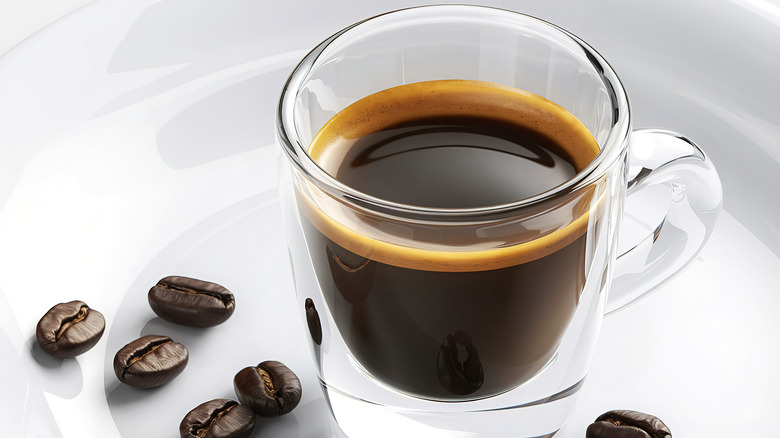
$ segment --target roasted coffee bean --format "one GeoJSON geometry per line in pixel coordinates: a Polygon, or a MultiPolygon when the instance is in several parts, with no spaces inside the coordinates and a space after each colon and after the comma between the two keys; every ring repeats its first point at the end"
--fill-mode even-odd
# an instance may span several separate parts
{"type": "Polygon", "coordinates": [[[209,327],[217,325],[227,320],[233,313],[235,306],[235,300],[233,294],[221,285],[191,278],[178,276],[169,276],[159,281],[148,293],[148,301],[153,311],[162,318],[174,323],[196,327],[209,327]]]}
{"type": "Polygon", "coordinates": [[[148,388],[160,386],[170,381],[181,373],[188,363],[188,351],[184,345],[173,341],[170,337],[157,335],[146,335],[126,345],[115,354],[113,365],[115,373],[119,380],[128,385],[141,388],[148,388]]]}
{"type": "Polygon", "coordinates": [[[306,318],[310,334],[313,341],[316,345],[321,345],[322,339],[322,331],[321,322],[317,311],[311,298],[306,298],[305,303],[305,308],[306,318]]]}
{"type": "Polygon", "coordinates": [[[82,301],[73,301],[66,303],[60,303],[51,308],[38,322],[36,330],[36,339],[42,349],[53,356],[60,358],[72,358],[89,350],[100,340],[105,328],[105,321],[103,315],[99,312],[90,308],[82,301]]]}
{"type": "Polygon", "coordinates": [[[255,427],[256,418],[251,409],[232,400],[226,399],[214,399],[198,406],[189,412],[180,423],[179,430],[181,438],[244,438],[249,436],[255,427]]]}
{"type": "Polygon", "coordinates": [[[661,420],[654,416],[639,412],[627,410],[612,410],[601,415],[586,429],[586,438],[672,438],[670,430],[661,420]]]}
{"type": "Polygon", "coordinates": [[[285,414],[293,410],[300,401],[302,391],[300,382],[297,376],[281,362],[275,361],[265,361],[254,367],[247,367],[238,372],[234,379],[234,388],[238,398],[241,403],[248,406],[257,414],[264,417],[272,417],[285,414]]]}
{"type": "Polygon", "coordinates": [[[455,395],[469,395],[481,387],[484,381],[484,371],[477,350],[470,337],[464,332],[459,330],[453,335],[448,335],[443,341],[438,354],[436,371],[440,384],[449,392],[455,395]],[[458,345],[466,352],[465,358],[460,357],[458,345]]]}

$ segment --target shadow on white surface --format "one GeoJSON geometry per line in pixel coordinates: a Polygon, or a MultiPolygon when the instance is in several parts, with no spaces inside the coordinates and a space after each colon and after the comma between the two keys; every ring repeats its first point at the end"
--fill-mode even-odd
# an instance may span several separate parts
{"type": "Polygon", "coordinates": [[[81,392],[83,385],[83,376],[78,358],[68,359],[61,359],[53,357],[44,351],[37,342],[36,337],[32,336],[27,340],[26,344],[32,357],[39,367],[36,369],[38,378],[42,385],[42,389],[47,393],[66,399],[71,399],[77,396],[81,392]]]}

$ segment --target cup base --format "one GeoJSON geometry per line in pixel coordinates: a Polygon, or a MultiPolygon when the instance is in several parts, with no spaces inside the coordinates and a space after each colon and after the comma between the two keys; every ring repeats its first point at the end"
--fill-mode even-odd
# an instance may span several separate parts
{"type": "Polygon", "coordinates": [[[380,404],[356,398],[322,382],[322,388],[332,414],[345,438],[360,438],[367,437],[378,438],[402,436],[412,438],[548,438],[555,436],[563,426],[574,405],[578,391],[582,385],[582,381],[558,395],[537,403],[506,407],[499,409],[479,409],[478,404],[472,403],[446,402],[437,403],[441,409],[418,410],[380,404]]]}

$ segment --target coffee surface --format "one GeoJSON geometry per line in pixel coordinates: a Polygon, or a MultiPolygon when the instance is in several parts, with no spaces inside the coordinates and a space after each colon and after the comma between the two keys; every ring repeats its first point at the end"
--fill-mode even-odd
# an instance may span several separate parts
{"type": "Polygon", "coordinates": [[[343,183],[366,194],[391,201],[423,207],[444,208],[468,208],[507,204],[537,195],[565,182],[591,162],[599,150],[593,138],[575,117],[553,103],[536,95],[519,90],[483,82],[450,80],[408,84],[371,95],[342,110],[323,127],[310,146],[310,154],[326,171],[343,183]]]}
{"type": "MultiPolygon", "coordinates": [[[[562,225],[532,229],[521,221],[516,234],[519,244],[486,240],[484,230],[463,225],[407,224],[359,213],[304,188],[297,193],[306,241],[330,318],[355,359],[371,376],[400,391],[428,399],[465,400],[500,394],[532,378],[552,359],[576,308],[586,281],[591,195],[588,191],[550,203],[545,215],[555,216],[562,225]]],[[[513,203],[556,187],[586,167],[600,151],[587,129],[564,109],[536,95],[500,85],[470,81],[437,81],[405,85],[373,94],[345,108],[326,123],[310,145],[309,154],[331,176],[361,192],[392,202],[432,208],[475,208],[513,203]]],[[[330,341],[323,332],[322,345],[330,341]]]]}
{"type": "Polygon", "coordinates": [[[334,176],[340,181],[359,191],[390,201],[418,206],[441,208],[469,208],[512,203],[544,192],[570,179],[576,172],[564,150],[552,140],[535,131],[506,122],[476,115],[423,118],[387,127],[352,141],[334,176]]]}

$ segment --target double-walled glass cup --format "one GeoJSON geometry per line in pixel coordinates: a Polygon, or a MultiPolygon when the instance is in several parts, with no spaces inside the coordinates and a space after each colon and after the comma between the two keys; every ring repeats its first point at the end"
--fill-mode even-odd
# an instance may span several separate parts
{"type": "Polygon", "coordinates": [[[721,204],[721,186],[714,168],[699,148],[684,137],[665,131],[632,131],[629,102],[617,75],[598,53],[577,37],[545,21],[510,11],[476,6],[446,5],[406,9],[374,17],[344,29],[320,44],[296,67],[284,89],[278,113],[278,139],[281,148],[280,183],[287,237],[300,312],[309,329],[311,350],[326,398],[339,426],[349,437],[551,437],[563,426],[587,374],[603,316],[645,296],[676,275],[696,257],[712,233],[721,204]],[[572,178],[548,191],[511,203],[473,208],[436,208],[398,203],[358,191],[332,177],[310,156],[310,144],[325,123],[342,109],[371,94],[404,84],[445,79],[477,81],[522,89],[548,99],[574,115],[597,141],[601,153],[572,178]]]}

